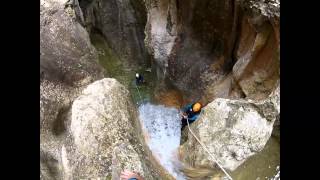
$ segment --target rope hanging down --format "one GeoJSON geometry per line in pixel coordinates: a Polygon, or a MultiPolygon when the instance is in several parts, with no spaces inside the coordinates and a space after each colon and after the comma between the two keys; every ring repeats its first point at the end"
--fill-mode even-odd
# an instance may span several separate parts
{"type": "Polygon", "coordinates": [[[203,148],[209,155],[212,159],[219,167],[227,176],[229,179],[233,180],[232,178],[223,168],[215,159],[213,156],[206,147],[196,136],[191,129],[189,125],[189,120],[187,119],[188,128],[191,133],[200,144],[203,148]]]}
{"type": "MultiPolygon", "coordinates": [[[[234,180],[232,178],[223,168],[215,159],[213,156],[205,146],[196,136],[190,128],[188,118],[187,120],[188,128],[191,133],[200,144],[203,148],[209,155],[212,159],[219,167],[227,176],[230,180],[234,180]]],[[[137,88],[140,99],[142,102],[142,98],[140,94],[139,89],[136,84],[136,88],[137,88]]]]}
{"type": "Polygon", "coordinates": [[[142,101],[142,97],[141,97],[139,89],[137,85],[136,84],[136,88],[138,92],[140,99],[141,103],[142,101]]]}

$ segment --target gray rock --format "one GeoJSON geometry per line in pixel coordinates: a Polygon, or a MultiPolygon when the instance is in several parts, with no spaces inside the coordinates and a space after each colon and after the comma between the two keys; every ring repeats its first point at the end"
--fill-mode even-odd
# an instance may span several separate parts
{"type": "MultiPolygon", "coordinates": [[[[125,169],[137,172],[146,179],[156,179],[160,177],[156,170],[152,165],[139,138],[136,125],[138,121],[135,112],[134,106],[131,102],[128,90],[115,79],[106,78],[95,82],[86,87],[78,97],[73,101],[71,111],[65,116],[69,123],[65,123],[65,129],[62,135],[56,136],[46,133],[41,133],[41,179],[86,179],[90,178],[97,179],[104,179],[106,178],[119,179],[120,172],[125,169]]],[[[51,127],[49,123],[47,128],[41,128],[44,130],[51,127]]],[[[56,109],[51,110],[56,112],[56,109]]]]}
{"type": "Polygon", "coordinates": [[[269,1],[261,0],[240,0],[244,5],[252,9],[257,12],[261,13],[262,15],[267,17],[270,18],[276,17],[279,18],[280,16],[280,0],[267,0],[269,1]]]}
{"type": "Polygon", "coordinates": [[[278,139],[280,142],[280,113],[276,120],[273,127],[272,135],[278,139]]]}
{"type": "MultiPolygon", "coordinates": [[[[233,171],[249,157],[262,150],[272,133],[273,124],[280,112],[280,102],[279,98],[280,92],[280,86],[266,99],[262,101],[233,100],[219,98],[208,104],[203,110],[197,121],[191,125],[191,129],[196,135],[206,146],[220,164],[226,169],[233,171]]],[[[188,134],[188,140],[181,146],[181,156],[184,163],[192,167],[202,167],[215,168],[214,164],[210,159],[209,155],[203,149],[189,131],[188,134]]]]}
{"type": "Polygon", "coordinates": [[[219,1],[146,1],[146,5],[148,12],[148,19],[146,27],[146,45],[156,61],[158,70],[158,77],[168,77],[174,85],[186,95],[190,101],[201,98],[201,93],[209,83],[213,84],[223,78],[224,74],[222,67],[225,59],[219,57],[226,54],[229,48],[229,37],[231,33],[233,24],[233,15],[229,12],[233,7],[232,3],[219,1]],[[213,68],[214,65],[219,68],[213,68]]]}
{"type": "Polygon", "coordinates": [[[40,3],[40,179],[62,179],[65,177],[63,169],[61,152],[68,135],[68,130],[71,116],[70,111],[70,106],[73,101],[79,94],[84,87],[91,82],[103,77],[103,70],[98,64],[98,57],[94,48],[91,44],[88,34],[85,29],[81,26],[81,11],[77,5],[77,0],[73,1],[67,1],[41,0],[40,3]]]}
{"type": "Polygon", "coordinates": [[[227,75],[222,79],[222,80],[217,83],[211,84],[209,84],[206,88],[202,97],[200,101],[204,104],[207,104],[212,101],[213,98],[220,98],[237,99],[244,98],[245,96],[242,90],[237,84],[233,77],[232,73],[231,73],[227,75]]]}
{"type": "MultiPolygon", "coordinates": [[[[280,110],[279,101],[279,85],[271,95],[279,80],[279,1],[204,1],[159,1],[147,0],[143,1],[123,0],[106,1],[98,0],[89,0],[81,1],[82,10],[77,0],[41,0],[40,13],[40,179],[71,179],[108,178],[118,179],[120,171],[124,169],[135,170],[147,179],[156,179],[159,175],[146,157],[144,146],[140,143],[136,130],[137,119],[125,88],[113,79],[103,79],[92,84],[78,97],[84,87],[94,81],[103,78],[103,70],[97,63],[98,54],[91,44],[87,30],[99,29],[109,44],[122,60],[143,63],[148,57],[146,49],[152,54],[158,67],[157,71],[160,78],[168,77],[187,97],[186,101],[204,98],[210,103],[204,110],[198,121],[191,125],[194,131],[209,147],[224,167],[233,170],[249,157],[262,149],[270,136],[275,119],[279,119],[280,110]],[[212,102],[214,98],[221,97],[228,98],[232,97],[239,98],[243,97],[244,92],[247,100],[238,100],[218,99],[212,102]],[[144,47],[144,27],[146,35],[145,41],[147,48],[144,47]]],[[[181,148],[183,161],[189,165],[213,167],[207,155],[190,135],[181,148]]]]}
{"type": "Polygon", "coordinates": [[[136,134],[136,128],[134,124],[137,120],[134,111],[134,107],[130,100],[129,91],[115,79],[106,78],[90,84],[74,102],[72,106],[72,118],[70,128],[70,132],[74,141],[74,148],[66,149],[66,156],[70,160],[68,169],[71,169],[72,178],[103,178],[112,175],[112,179],[117,179],[121,171],[125,169],[138,172],[147,179],[155,179],[158,175],[152,172],[152,167],[148,167],[146,156],[136,134]]]}
{"type": "Polygon", "coordinates": [[[157,65],[157,68],[162,72],[158,74],[159,78],[164,76],[162,73],[165,72],[168,67],[168,60],[176,40],[177,34],[177,12],[176,1],[171,1],[167,0],[163,1],[158,1],[147,0],[145,3],[147,8],[148,14],[148,19],[147,24],[145,29],[146,35],[145,43],[149,51],[152,55],[157,65]]]}
{"type": "Polygon", "coordinates": [[[262,15],[249,14],[247,13],[241,20],[240,36],[235,53],[237,60],[232,69],[232,73],[234,78],[241,88],[247,98],[258,100],[264,99],[268,97],[275,87],[280,77],[280,64],[279,43],[277,35],[278,28],[272,26],[271,22],[262,15]]]}
{"type": "Polygon", "coordinates": [[[95,29],[99,31],[105,38],[107,42],[109,47],[116,53],[121,60],[126,61],[133,66],[138,63],[140,64],[149,63],[149,57],[146,49],[144,45],[144,29],[146,21],[146,14],[144,5],[142,0],[113,0],[109,1],[97,0],[85,0],[80,2],[84,13],[85,24],[88,31],[91,32],[95,29]]]}
{"type": "Polygon", "coordinates": [[[168,78],[174,86],[183,92],[185,101],[196,101],[200,99],[205,99],[204,104],[211,101],[217,97],[240,98],[244,95],[253,99],[264,99],[271,93],[279,76],[278,64],[279,54],[279,13],[280,5],[279,1],[251,1],[247,0],[233,1],[218,1],[214,0],[192,1],[170,1],[168,0],[160,1],[145,0],[148,16],[148,21],[145,29],[146,35],[145,43],[149,51],[152,55],[157,65],[157,75],[161,80],[168,78]],[[216,86],[226,86],[228,89],[225,93],[216,86]],[[255,46],[251,47],[254,42],[255,46]]]}
{"type": "Polygon", "coordinates": [[[67,0],[64,1],[42,0],[40,8],[40,71],[41,79],[46,79],[50,81],[62,82],[68,85],[78,87],[89,83],[99,78],[103,77],[103,70],[98,64],[98,57],[95,49],[91,44],[88,33],[86,31],[80,24],[81,20],[78,18],[81,14],[77,15],[76,10],[80,7],[68,5],[67,0]]]}

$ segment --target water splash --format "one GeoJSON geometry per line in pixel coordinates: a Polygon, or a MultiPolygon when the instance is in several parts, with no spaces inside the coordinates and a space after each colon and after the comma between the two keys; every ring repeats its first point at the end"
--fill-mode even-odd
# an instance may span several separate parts
{"type": "Polygon", "coordinates": [[[177,109],[173,108],[166,107],[162,105],[155,105],[148,103],[139,106],[139,118],[142,124],[143,129],[146,141],[154,156],[167,171],[174,177],[178,180],[182,180],[186,179],[182,173],[177,169],[180,165],[178,158],[178,148],[180,144],[181,128],[179,113],[177,109]]]}

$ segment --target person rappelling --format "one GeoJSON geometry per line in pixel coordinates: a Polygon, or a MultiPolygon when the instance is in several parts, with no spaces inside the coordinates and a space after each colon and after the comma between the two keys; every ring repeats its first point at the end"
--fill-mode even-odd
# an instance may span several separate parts
{"type": "Polygon", "coordinates": [[[144,79],[142,75],[138,73],[136,73],[136,85],[138,86],[143,84],[144,83],[145,83],[144,79]]]}
{"type": "Polygon", "coordinates": [[[189,104],[183,108],[180,114],[182,117],[181,122],[182,120],[181,132],[187,124],[187,120],[189,123],[189,124],[193,123],[198,117],[201,111],[202,106],[200,102],[195,102],[197,103],[189,104]]]}

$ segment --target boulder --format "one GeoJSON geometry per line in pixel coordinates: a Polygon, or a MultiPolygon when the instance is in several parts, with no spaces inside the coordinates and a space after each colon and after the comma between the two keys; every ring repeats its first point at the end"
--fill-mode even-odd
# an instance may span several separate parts
{"type": "Polygon", "coordinates": [[[81,178],[99,178],[112,177],[112,179],[119,179],[119,173],[125,169],[138,172],[147,179],[153,179],[157,176],[147,162],[147,156],[144,155],[144,151],[142,145],[138,139],[136,127],[134,125],[137,120],[134,107],[130,100],[129,91],[115,79],[106,78],[90,84],[74,102],[72,106],[72,118],[70,127],[70,131],[74,144],[74,148],[67,149],[66,153],[69,158],[70,169],[72,169],[72,177],[76,179],[81,178]]]}
{"type": "Polygon", "coordinates": [[[131,101],[128,90],[115,79],[105,78],[88,85],[74,101],[68,117],[70,123],[66,126],[63,138],[44,142],[52,147],[47,147],[43,153],[51,152],[48,154],[42,154],[41,175],[42,179],[58,178],[61,179],[106,179],[104,178],[119,179],[120,171],[125,170],[135,171],[147,179],[156,179],[160,176],[157,171],[152,165],[139,138],[136,125],[138,121],[134,106],[131,101]],[[50,159],[52,153],[56,156],[50,159]]]}
{"type": "MultiPolygon", "coordinates": [[[[204,145],[205,144],[209,150],[220,164],[226,169],[233,171],[248,158],[263,149],[271,135],[274,123],[280,112],[280,99],[279,101],[280,90],[279,85],[274,92],[266,99],[261,101],[234,100],[218,98],[213,101],[206,106],[201,113],[197,121],[190,126],[192,130],[204,145]]],[[[188,140],[181,146],[180,150],[181,160],[186,164],[192,167],[203,167],[214,168],[216,163],[212,163],[208,154],[195,139],[189,131],[188,133],[188,140]]]]}
{"type": "Polygon", "coordinates": [[[64,0],[60,1],[56,0],[41,0],[40,3],[40,179],[63,179],[65,176],[63,172],[62,155],[62,149],[68,134],[68,128],[71,116],[70,111],[70,107],[73,101],[85,86],[93,81],[103,77],[103,70],[98,64],[98,59],[95,48],[91,45],[88,33],[82,26],[82,14],[77,0],[71,1],[64,0]]]}

